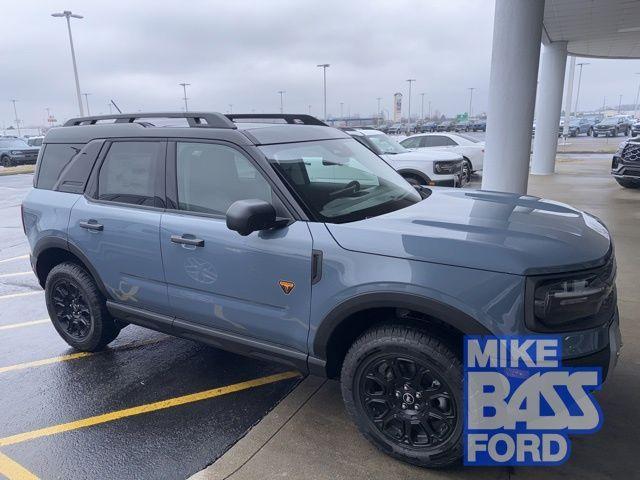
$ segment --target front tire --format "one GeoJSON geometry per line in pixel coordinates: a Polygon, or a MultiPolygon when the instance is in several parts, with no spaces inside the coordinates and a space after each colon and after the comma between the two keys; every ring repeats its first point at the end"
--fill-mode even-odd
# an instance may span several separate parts
{"type": "Polygon", "coordinates": [[[53,325],[65,342],[77,350],[91,352],[101,350],[118,336],[120,327],[107,311],[106,303],[91,275],[83,268],[75,263],[65,262],[54,267],[47,276],[45,287],[45,294],[47,309],[53,325]]]}
{"type": "Polygon", "coordinates": [[[3,156],[0,162],[4,168],[5,167],[7,168],[13,166],[13,163],[11,158],[7,156],[3,156]]]}
{"type": "Polygon", "coordinates": [[[386,325],[366,331],[351,347],[343,363],[341,379],[342,395],[348,413],[363,435],[381,451],[400,460],[424,467],[443,467],[459,462],[463,454],[462,439],[463,424],[462,395],[462,366],[459,358],[442,342],[413,327],[386,325]]]}

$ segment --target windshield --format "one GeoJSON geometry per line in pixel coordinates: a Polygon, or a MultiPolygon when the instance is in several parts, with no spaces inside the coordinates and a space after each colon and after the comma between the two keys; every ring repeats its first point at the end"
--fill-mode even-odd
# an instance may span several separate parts
{"type": "Polygon", "coordinates": [[[312,215],[322,221],[330,223],[341,223],[355,221],[397,210],[421,201],[422,196],[387,164],[367,148],[352,138],[262,146],[261,150],[295,195],[312,215]]]}
{"type": "Polygon", "coordinates": [[[397,142],[384,134],[379,134],[375,135],[367,135],[367,138],[384,154],[395,154],[408,152],[405,148],[397,142]]]}
{"type": "Polygon", "coordinates": [[[28,146],[23,140],[17,139],[11,139],[9,140],[0,140],[0,148],[27,148],[28,146]]]}
{"type": "Polygon", "coordinates": [[[615,125],[618,123],[618,119],[616,118],[611,118],[611,117],[603,120],[600,124],[603,125],[615,125]]]}

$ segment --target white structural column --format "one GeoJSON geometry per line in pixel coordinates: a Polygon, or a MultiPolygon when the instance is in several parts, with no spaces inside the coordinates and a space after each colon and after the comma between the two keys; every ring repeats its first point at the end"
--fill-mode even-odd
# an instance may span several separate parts
{"type": "Polygon", "coordinates": [[[527,190],[531,137],[535,100],[544,7],[544,0],[496,0],[490,82],[486,144],[482,188],[490,190],[506,191],[525,194],[527,190]]]}
{"type": "MultiPolygon", "coordinates": [[[[531,164],[531,173],[538,175],[547,175],[555,173],[555,165],[562,100],[567,54],[567,42],[554,42],[543,46],[540,78],[538,86],[535,115],[536,119],[536,129],[533,147],[533,156],[531,164]]],[[[569,123],[569,113],[565,117],[565,124],[569,123]]]]}

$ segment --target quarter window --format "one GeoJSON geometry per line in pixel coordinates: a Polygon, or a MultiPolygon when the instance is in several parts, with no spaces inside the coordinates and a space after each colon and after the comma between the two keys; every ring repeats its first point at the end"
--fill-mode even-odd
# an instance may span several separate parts
{"type": "Polygon", "coordinates": [[[260,199],[273,204],[273,196],[271,187],[262,175],[245,156],[233,148],[217,144],[179,142],[177,146],[176,165],[177,175],[178,205],[180,210],[219,215],[225,215],[230,205],[236,201],[247,199],[260,199]]]}
{"type": "Polygon", "coordinates": [[[102,165],[99,176],[98,185],[98,199],[103,200],[145,206],[163,206],[162,200],[157,197],[156,189],[157,179],[161,174],[160,162],[163,143],[157,142],[117,142],[112,144],[102,165]]]}
{"type": "Polygon", "coordinates": [[[38,169],[36,188],[52,190],[57,181],[60,174],[64,168],[83,147],[83,144],[46,144],[38,169]]]}

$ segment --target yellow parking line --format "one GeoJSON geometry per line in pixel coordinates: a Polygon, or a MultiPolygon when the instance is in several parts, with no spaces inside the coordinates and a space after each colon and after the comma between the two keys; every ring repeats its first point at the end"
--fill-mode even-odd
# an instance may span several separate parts
{"type": "Polygon", "coordinates": [[[38,290],[40,291],[34,291],[17,293],[0,296],[0,300],[5,299],[20,297],[33,295],[42,293],[45,291],[41,290],[38,290]]]}
{"type": "Polygon", "coordinates": [[[46,319],[38,320],[19,323],[10,324],[6,325],[0,325],[0,330],[6,330],[25,327],[42,324],[46,323],[50,323],[50,319],[48,318],[46,319]]]}
{"type": "Polygon", "coordinates": [[[25,271],[23,272],[10,273],[4,274],[0,274],[0,278],[5,278],[19,276],[32,274],[31,275],[35,274],[31,271],[25,271]]]}
{"type": "Polygon", "coordinates": [[[23,255],[21,256],[13,257],[5,259],[0,260],[0,263],[4,263],[16,260],[22,259],[29,258],[29,255],[23,255]]]}
{"type": "Polygon", "coordinates": [[[6,446],[61,433],[97,425],[129,417],[174,407],[204,400],[281,381],[299,376],[299,372],[289,371],[239,383],[173,398],[139,406],[120,410],[75,421],[52,426],[0,439],[0,446],[6,446]]]}
{"type": "Polygon", "coordinates": [[[1,453],[0,454],[0,475],[4,476],[10,480],[38,480],[38,477],[7,456],[1,453]]]}
{"type": "MultiPolygon", "coordinates": [[[[12,371],[22,370],[42,366],[58,363],[106,353],[111,350],[105,350],[98,352],[81,352],[59,356],[28,362],[2,367],[0,367],[0,374],[12,371]]],[[[115,347],[110,351],[123,351],[164,341],[171,337],[163,337],[163,338],[131,343],[120,347],[115,347]]]]}

